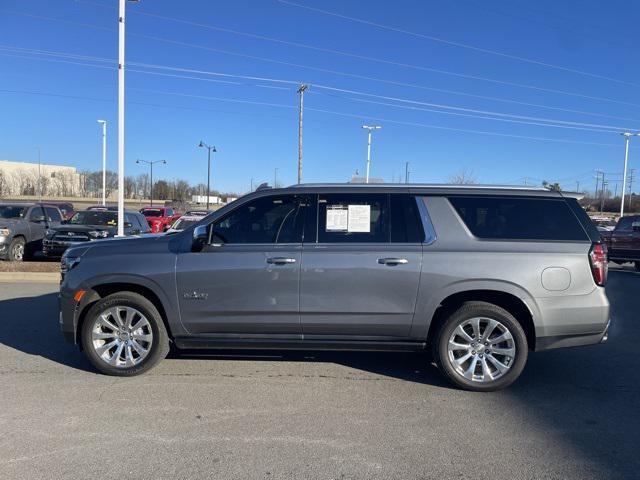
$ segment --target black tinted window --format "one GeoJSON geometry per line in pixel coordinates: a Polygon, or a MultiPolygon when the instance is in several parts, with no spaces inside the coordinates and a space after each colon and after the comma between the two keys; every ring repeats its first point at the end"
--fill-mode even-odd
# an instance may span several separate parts
{"type": "Polygon", "coordinates": [[[213,234],[218,236],[223,242],[233,244],[278,243],[302,243],[303,209],[299,207],[304,204],[298,196],[279,196],[277,197],[267,197],[254,200],[237,208],[213,226],[213,234]]]}
{"type": "Polygon", "coordinates": [[[424,241],[424,232],[417,206],[415,197],[407,195],[395,194],[390,195],[391,221],[391,242],[402,243],[419,243],[424,241]]]}
{"type": "Polygon", "coordinates": [[[450,201],[473,235],[487,239],[553,240],[580,241],[588,240],[587,235],[575,215],[563,199],[543,198],[499,197],[489,197],[476,196],[472,197],[449,197],[450,201]]]}
{"type": "Polygon", "coordinates": [[[49,207],[45,207],[46,212],[48,219],[48,221],[56,222],[60,222],[62,219],[59,211],[57,208],[49,207]]]}
{"type": "Polygon", "coordinates": [[[389,216],[389,194],[330,194],[319,196],[318,213],[318,243],[388,243],[390,239],[389,216]]]}
{"type": "Polygon", "coordinates": [[[633,231],[633,223],[636,222],[640,221],[640,217],[624,217],[620,218],[617,224],[616,229],[618,231],[633,231]]]}

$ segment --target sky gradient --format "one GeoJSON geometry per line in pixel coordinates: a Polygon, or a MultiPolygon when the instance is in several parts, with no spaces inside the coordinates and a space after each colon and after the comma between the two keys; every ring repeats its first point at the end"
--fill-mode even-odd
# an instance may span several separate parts
{"type": "MultiPolygon", "coordinates": [[[[147,172],[135,159],[167,159],[167,165],[155,168],[155,178],[183,178],[193,183],[206,181],[206,150],[196,148],[200,139],[217,147],[212,168],[212,187],[224,191],[247,192],[252,178],[255,184],[273,180],[275,167],[283,184],[295,184],[297,168],[297,83],[311,84],[305,97],[304,174],[305,182],[346,182],[355,171],[365,173],[366,133],[361,127],[363,123],[383,125],[373,140],[372,176],[404,181],[405,162],[409,161],[412,182],[446,182],[451,175],[466,168],[482,183],[560,182],[567,189],[595,187],[594,169],[610,172],[611,190],[621,177],[624,150],[620,130],[640,130],[640,66],[635,48],[639,39],[640,4],[615,0],[609,2],[583,1],[412,1],[262,0],[206,1],[144,0],[127,5],[126,174],[131,175],[147,172]]],[[[41,147],[42,161],[96,170],[101,166],[99,117],[109,121],[108,168],[116,169],[117,70],[117,0],[0,0],[0,160],[37,161],[36,147],[41,147]]],[[[630,167],[640,169],[640,137],[630,151],[630,167]]]]}

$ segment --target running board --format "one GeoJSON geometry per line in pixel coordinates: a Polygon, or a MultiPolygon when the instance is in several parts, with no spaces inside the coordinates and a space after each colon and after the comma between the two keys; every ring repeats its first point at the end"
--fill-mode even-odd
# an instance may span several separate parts
{"type": "Polygon", "coordinates": [[[312,340],[265,338],[228,338],[211,336],[183,337],[174,337],[174,344],[180,349],[249,349],[282,350],[317,350],[334,351],[338,350],[347,351],[420,351],[426,348],[425,342],[395,341],[312,340]]]}

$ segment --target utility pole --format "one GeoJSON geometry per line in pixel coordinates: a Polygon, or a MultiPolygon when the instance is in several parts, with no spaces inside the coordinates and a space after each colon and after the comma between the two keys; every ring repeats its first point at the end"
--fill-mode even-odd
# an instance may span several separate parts
{"type": "Polygon", "coordinates": [[[102,125],[102,206],[106,205],[106,144],[106,136],[107,120],[97,120],[98,123],[102,125]]]}
{"type": "Polygon", "coordinates": [[[405,184],[409,183],[409,177],[410,173],[409,168],[409,161],[405,162],[405,184]]]}
{"type": "Polygon", "coordinates": [[[274,168],[274,188],[277,188],[277,173],[279,169],[280,168],[274,168]]]}
{"type": "Polygon", "coordinates": [[[299,117],[298,140],[298,169],[297,182],[298,184],[302,183],[302,172],[303,150],[303,119],[304,97],[304,92],[308,89],[308,85],[302,83],[297,92],[299,95],[299,117]]]}
{"type": "Polygon", "coordinates": [[[253,183],[254,179],[252,177],[250,180],[250,192],[253,192],[253,183]]]}
{"type": "Polygon", "coordinates": [[[207,198],[206,206],[207,212],[209,209],[210,201],[209,196],[210,198],[210,181],[211,159],[211,152],[216,153],[217,151],[215,146],[210,146],[201,140],[198,147],[203,148],[207,148],[208,152],[208,161],[207,184],[207,194],[206,192],[207,198]]]}
{"type": "Polygon", "coordinates": [[[578,181],[576,181],[576,192],[579,193],[580,191],[579,186],[580,188],[580,182],[578,181]]]}
{"type": "Polygon", "coordinates": [[[368,130],[367,158],[366,169],[366,176],[365,183],[369,183],[370,172],[371,154],[371,148],[372,130],[378,130],[382,128],[381,126],[375,126],[362,125],[362,128],[368,130]]]}
{"type": "Polygon", "coordinates": [[[141,159],[137,159],[136,162],[137,164],[144,163],[148,164],[150,167],[150,179],[151,183],[150,196],[150,205],[152,208],[153,204],[153,191],[154,187],[153,180],[153,165],[157,163],[167,164],[166,160],[163,160],[149,161],[141,159]]]}
{"type": "Polygon", "coordinates": [[[601,194],[600,210],[601,214],[603,211],[605,195],[605,190],[608,185],[608,183],[605,179],[605,174],[606,173],[602,172],[601,194]]]}
{"type": "Polygon", "coordinates": [[[623,190],[621,205],[620,213],[620,217],[623,217],[624,213],[624,196],[626,189],[626,182],[628,163],[628,154],[630,137],[635,136],[640,136],[640,133],[633,134],[629,132],[625,132],[621,133],[625,140],[625,151],[624,162],[623,179],[623,183],[622,192],[623,190]]]}
{"type": "Polygon", "coordinates": [[[599,185],[600,173],[602,173],[598,170],[595,170],[596,174],[596,185],[595,189],[594,198],[596,198],[598,197],[599,185]]]}

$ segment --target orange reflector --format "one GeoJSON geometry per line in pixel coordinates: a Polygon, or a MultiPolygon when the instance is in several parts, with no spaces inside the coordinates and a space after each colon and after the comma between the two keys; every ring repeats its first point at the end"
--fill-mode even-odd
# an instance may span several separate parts
{"type": "Polygon", "coordinates": [[[77,303],[80,302],[83,297],[86,293],[86,291],[84,290],[79,290],[75,293],[74,298],[74,299],[77,303]]]}

